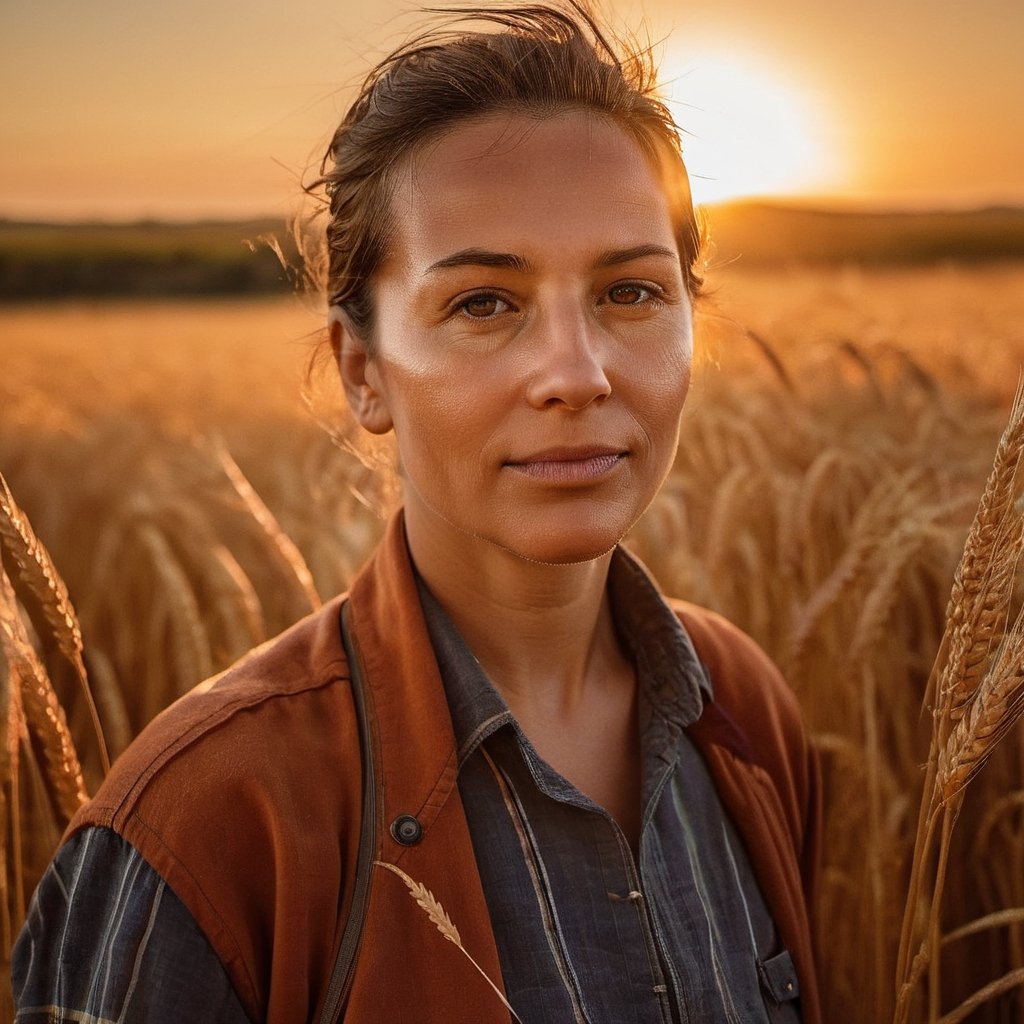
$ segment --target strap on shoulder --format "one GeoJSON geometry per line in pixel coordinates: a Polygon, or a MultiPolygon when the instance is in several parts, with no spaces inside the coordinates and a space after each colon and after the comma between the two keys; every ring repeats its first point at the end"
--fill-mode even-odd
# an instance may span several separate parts
{"type": "Polygon", "coordinates": [[[348,623],[349,606],[347,601],[341,605],[340,618],[341,636],[349,667],[352,691],[358,726],[362,775],[362,816],[353,893],[348,915],[338,948],[319,1024],[337,1024],[342,1020],[350,989],[366,916],[374,852],[376,829],[375,783],[372,750],[372,727],[358,654],[348,623]]]}

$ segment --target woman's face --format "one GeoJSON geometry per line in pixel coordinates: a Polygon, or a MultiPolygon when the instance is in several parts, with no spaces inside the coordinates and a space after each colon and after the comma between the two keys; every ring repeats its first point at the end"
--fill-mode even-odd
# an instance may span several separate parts
{"type": "Polygon", "coordinates": [[[544,119],[508,114],[468,122],[420,150],[404,170],[393,199],[397,236],[374,284],[376,323],[370,355],[341,365],[353,406],[363,425],[379,433],[393,426],[400,454],[410,536],[431,533],[432,541],[455,546],[493,545],[533,562],[568,563],[596,557],[616,544],[650,504],[673,462],[691,365],[693,324],[667,199],[659,179],[637,144],[608,119],[574,110],[544,119]]]}

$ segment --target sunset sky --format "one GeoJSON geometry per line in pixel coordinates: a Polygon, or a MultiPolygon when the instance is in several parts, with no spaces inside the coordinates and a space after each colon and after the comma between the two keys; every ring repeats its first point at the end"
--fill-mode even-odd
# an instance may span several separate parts
{"type": "MultiPolygon", "coordinates": [[[[60,218],[192,217],[284,214],[292,210],[304,170],[313,165],[361,74],[414,26],[409,0],[181,0],[161,5],[125,0],[5,0],[0,15],[0,216],[60,218]]],[[[664,40],[659,51],[679,120],[688,133],[685,150],[698,200],[748,194],[795,194],[899,206],[1024,203],[1024,65],[1019,52],[1024,30],[1023,0],[771,0],[647,0],[644,8],[651,37],[664,40]]],[[[635,28],[632,5],[610,3],[613,18],[635,28]]]]}

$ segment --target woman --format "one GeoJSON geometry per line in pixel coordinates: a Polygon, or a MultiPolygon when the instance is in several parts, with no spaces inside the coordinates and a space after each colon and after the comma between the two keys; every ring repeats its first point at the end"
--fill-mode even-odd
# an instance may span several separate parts
{"type": "Polygon", "coordinates": [[[667,601],[619,543],[650,503],[672,465],[690,370],[699,242],[676,131],[640,57],[618,58],[584,8],[552,5],[472,11],[498,28],[453,36],[450,18],[377,68],[334,136],[320,183],[328,195],[328,337],[354,418],[371,434],[394,433],[402,469],[403,507],[349,593],[166,711],[138,739],[75,822],[40,889],[14,958],[19,1020],[81,1019],[228,1021],[500,1021],[556,1021],[818,1021],[807,903],[816,846],[816,772],[791,694],[753,642],[709,612],[667,601]]]}

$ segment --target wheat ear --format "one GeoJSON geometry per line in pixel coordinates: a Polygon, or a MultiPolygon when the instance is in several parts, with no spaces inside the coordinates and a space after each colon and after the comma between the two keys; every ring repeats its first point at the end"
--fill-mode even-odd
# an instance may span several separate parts
{"type": "Polygon", "coordinates": [[[66,587],[46,549],[35,534],[27,517],[17,504],[4,477],[0,473],[0,537],[15,562],[21,579],[39,601],[43,613],[61,652],[83,677],[85,673],[82,658],[83,645],[81,631],[66,587]]]}
{"type": "Polygon", "coordinates": [[[6,660],[19,687],[24,715],[42,753],[46,780],[54,803],[67,822],[87,798],[81,770],[64,714],[45,669],[32,646],[18,612],[15,593],[6,573],[0,570],[0,639],[6,660]]]}
{"type": "Polygon", "coordinates": [[[375,860],[375,865],[385,869],[398,876],[405,884],[411,895],[445,939],[451,942],[463,953],[478,972],[490,986],[518,1024],[523,1023],[508,1002],[505,996],[495,983],[463,946],[459,932],[441,904],[423,884],[417,882],[401,869],[392,863],[375,860]]]}
{"type": "MultiPolygon", "coordinates": [[[[20,687],[13,668],[6,657],[0,636],[0,668],[6,688],[4,705],[3,740],[5,756],[0,776],[0,807],[4,811],[0,823],[0,859],[3,869],[0,887],[5,938],[4,950],[10,950],[14,931],[25,920],[23,836],[19,795],[20,789],[19,741],[24,728],[24,712],[21,702],[20,687]],[[12,799],[6,799],[9,792],[12,799]]],[[[0,564],[0,577],[5,573],[0,564]]]]}
{"type": "Polygon", "coordinates": [[[46,548],[36,535],[27,517],[17,504],[5,478],[0,473],[0,546],[8,551],[17,568],[20,579],[35,597],[58,648],[74,669],[81,692],[89,711],[98,746],[103,772],[109,771],[109,757],[100,721],[90,688],[82,656],[83,644],[80,626],[66,586],[46,548]]]}
{"type": "Polygon", "coordinates": [[[937,1020],[940,991],[938,949],[940,942],[939,912],[945,883],[951,835],[968,784],[1024,708],[1024,616],[1008,625],[1007,611],[1024,542],[1024,519],[1015,507],[1019,467],[1024,454],[1024,392],[1019,386],[1008,424],[1000,440],[995,460],[955,575],[941,647],[928,683],[926,702],[935,701],[931,746],[921,806],[898,956],[895,1024],[906,1024],[913,992],[926,969],[929,982],[929,1020],[937,1020]],[[926,873],[933,874],[925,925],[913,958],[912,950],[920,931],[918,914],[926,873]]]}
{"type": "Polygon", "coordinates": [[[1024,711],[1024,621],[1019,617],[1013,629],[999,645],[992,666],[985,673],[972,700],[957,721],[939,758],[938,787],[944,801],[951,801],[980,770],[1001,738],[1015,723],[1024,711]]]}
{"type": "Polygon", "coordinates": [[[953,720],[961,717],[980,684],[981,666],[990,652],[991,638],[1005,629],[1006,597],[1016,570],[1016,559],[993,559],[993,551],[1007,542],[1007,533],[1012,533],[1020,546],[1022,522],[1012,515],[1018,472],[1024,446],[1024,393],[1018,388],[1009,421],[998,444],[993,466],[967,539],[961,561],[955,575],[947,612],[948,632],[951,643],[950,656],[938,684],[939,705],[947,707],[953,720]]]}

